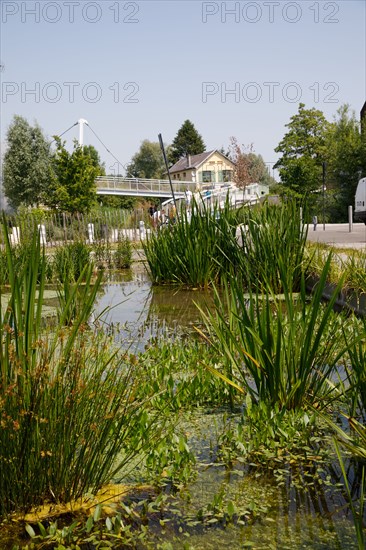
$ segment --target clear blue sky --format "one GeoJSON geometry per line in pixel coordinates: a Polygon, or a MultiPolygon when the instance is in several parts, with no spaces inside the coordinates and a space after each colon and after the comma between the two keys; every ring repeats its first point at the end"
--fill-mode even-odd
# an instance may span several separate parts
{"type": "MultiPolygon", "coordinates": [[[[185,119],[190,119],[202,136],[208,150],[228,145],[230,136],[235,136],[241,144],[252,144],[269,164],[277,159],[274,149],[285,133],[285,126],[302,101],[306,106],[320,108],[330,121],[342,103],[348,103],[358,116],[366,97],[366,4],[362,1],[246,1],[242,2],[160,1],[120,1],[116,0],[90,1],[9,1],[1,0],[1,62],[5,67],[1,74],[1,141],[3,146],[7,129],[14,114],[22,115],[32,123],[37,120],[47,136],[61,133],[80,118],[86,118],[97,134],[123,165],[128,163],[143,139],[157,140],[158,133],[162,133],[165,143],[171,142],[185,119]]],[[[109,172],[115,161],[86,127],[84,143],[96,145],[109,172]]],[[[70,144],[79,134],[76,127],[64,136],[70,144]]]]}

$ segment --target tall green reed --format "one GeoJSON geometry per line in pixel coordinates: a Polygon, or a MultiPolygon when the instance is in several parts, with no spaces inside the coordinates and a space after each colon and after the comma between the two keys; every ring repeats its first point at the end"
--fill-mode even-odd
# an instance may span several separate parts
{"type": "Polygon", "coordinates": [[[67,281],[77,281],[84,270],[85,266],[92,263],[89,247],[82,241],[75,241],[75,242],[67,244],[61,247],[56,248],[54,253],[52,262],[54,275],[58,281],[62,282],[67,281]]]}
{"type": "Polygon", "coordinates": [[[166,283],[186,285],[197,287],[206,288],[214,282],[219,280],[227,262],[231,263],[232,249],[236,247],[234,236],[235,232],[235,215],[230,210],[228,202],[222,210],[216,205],[211,208],[193,201],[191,212],[184,209],[181,210],[177,223],[161,227],[157,232],[153,232],[143,245],[148,265],[154,282],[161,284],[166,283]]]}
{"type": "Polygon", "coordinates": [[[216,206],[211,207],[194,202],[191,213],[183,208],[177,223],[153,233],[144,245],[148,265],[154,282],[159,283],[175,283],[206,288],[213,283],[218,284],[227,273],[231,273],[240,278],[244,287],[261,289],[269,283],[275,292],[281,292],[283,275],[280,271],[282,264],[286,263],[286,280],[296,287],[300,284],[301,275],[310,261],[305,254],[306,240],[306,228],[301,223],[298,207],[295,203],[290,202],[277,206],[266,205],[253,209],[245,206],[238,211],[233,210],[227,201],[223,208],[216,206]]]}
{"type": "Polygon", "coordinates": [[[295,409],[305,406],[310,403],[320,406],[333,396],[334,385],[327,382],[340,358],[345,352],[342,334],[342,326],[344,319],[333,312],[333,308],[341,283],[327,304],[323,305],[322,296],[331,259],[328,258],[318,284],[312,296],[307,297],[304,274],[301,279],[299,293],[295,295],[292,290],[292,284],[288,281],[285,263],[279,263],[279,274],[284,296],[277,296],[268,282],[265,293],[254,292],[250,290],[246,294],[238,278],[232,277],[225,283],[223,297],[215,290],[215,311],[201,311],[211,343],[220,351],[227,365],[226,379],[230,385],[250,395],[254,403],[262,401],[272,405],[277,404],[280,408],[295,409]]]}
{"type": "Polygon", "coordinates": [[[365,340],[366,336],[366,319],[361,319],[353,324],[352,328],[349,332],[344,331],[344,337],[347,347],[347,355],[344,359],[344,367],[346,375],[347,386],[345,385],[343,389],[347,399],[349,416],[355,418],[360,418],[364,423],[366,420],[366,344],[365,340]]]}
{"type": "Polygon", "coordinates": [[[337,441],[335,441],[336,451],[342,473],[346,495],[351,512],[356,532],[357,545],[359,550],[364,550],[365,546],[365,538],[364,521],[365,499],[366,489],[365,466],[362,467],[362,471],[360,483],[360,495],[356,502],[354,500],[348,479],[344,461],[337,441]]]}
{"type": "Polygon", "coordinates": [[[294,290],[299,288],[301,276],[308,262],[305,252],[306,247],[307,229],[301,222],[298,205],[293,200],[277,205],[265,204],[252,210],[242,209],[238,214],[242,222],[239,228],[241,232],[240,236],[244,253],[238,256],[238,270],[245,286],[252,289],[265,290],[268,285],[276,293],[282,292],[283,284],[288,286],[291,284],[294,290]],[[286,265],[286,272],[282,270],[282,265],[286,265]]]}
{"type": "MultiPolygon", "coordinates": [[[[94,284],[88,284],[71,326],[65,328],[65,320],[71,300],[66,304],[58,325],[49,330],[42,321],[42,306],[44,297],[45,275],[44,269],[39,270],[44,253],[39,243],[38,234],[34,234],[31,254],[22,271],[16,272],[13,260],[13,251],[7,239],[5,244],[10,278],[10,297],[5,299],[0,292],[0,411],[0,517],[13,512],[25,511],[44,502],[66,502],[79,497],[90,491],[94,492],[129,465],[141,451],[153,447],[154,438],[158,440],[160,435],[161,417],[152,412],[142,397],[137,398],[138,376],[133,365],[122,357],[107,337],[90,328],[89,320],[100,278],[94,284]]],[[[86,278],[90,283],[90,266],[86,278]]],[[[79,282],[73,291],[78,292],[79,282]]]]}

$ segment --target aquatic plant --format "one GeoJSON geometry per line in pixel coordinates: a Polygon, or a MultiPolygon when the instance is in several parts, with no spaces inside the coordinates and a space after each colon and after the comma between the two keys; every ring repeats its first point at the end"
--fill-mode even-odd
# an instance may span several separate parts
{"type": "MultiPolygon", "coordinates": [[[[58,325],[49,331],[42,321],[42,310],[45,282],[45,273],[42,261],[44,254],[39,243],[38,235],[34,234],[31,253],[21,272],[15,271],[13,251],[8,240],[5,244],[10,282],[10,295],[5,304],[0,294],[0,402],[1,406],[0,429],[0,517],[10,513],[24,511],[45,502],[51,503],[72,501],[89,491],[96,491],[130,463],[144,449],[153,447],[153,440],[158,441],[163,420],[146,406],[146,400],[135,397],[138,384],[136,367],[124,359],[106,336],[90,329],[89,321],[100,279],[92,286],[88,284],[71,326],[65,328],[65,318],[69,315],[67,303],[58,325]]],[[[90,281],[91,265],[85,267],[85,278],[90,281]]],[[[78,292],[79,282],[73,291],[78,292]]]]}
{"type": "Polygon", "coordinates": [[[167,283],[206,288],[214,282],[219,280],[222,272],[226,270],[227,262],[232,263],[232,252],[237,246],[235,240],[235,214],[231,211],[228,203],[221,209],[215,204],[212,210],[206,205],[200,205],[193,200],[191,212],[182,208],[176,223],[163,226],[157,231],[151,233],[143,246],[148,266],[154,283],[162,284],[167,283]]]}
{"type": "Polygon", "coordinates": [[[364,423],[366,420],[366,347],[365,343],[366,333],[366,321],[364,318],[354,322],[351,328],[348,332],[344,331],[344,337],[347,347],[347,355],[344,359],[344,366],[346,377],[346,383],[343,384],[343,392],[346,397],[348,405],[348,415],[353,418],[360,418],[364,423]]]}
{"type": "Polygon", "coordinates": [[[283,288],[283,296],[277,296],[268,284],[266,293],[253,292],[245,293],[240,283],[233,277],[225,284],[223,298],[216,289],[215,296],[215,311],[201,311],[209,335],[208,340],[222,354],[227,366],[225,376],[210,367],[210,371],[226,380],[231,386],[244,393],[249,393],[254,403],[262,401],[273,405],[278,404],[280,408],[297,409],[311,403],[323,406],[334,393],[334,385],[327,382],[335,366],[346,350],[342,336],[342,326],[344,319],[333,312],[333,306],[342,283],[341,281],[327,304],[323,305],[322,296],[331,260],[329,256],[319,281],[311,297],[306,294],[304,274],[301,280],[300,291],[297,295],[293,294],[291,281],[287,280],[286,265],[279,263],[279,274],[283,288]]]}
{"type": "MultiPolygon", "coordinates": [[[[349,482],[346,470],[344,457],[343,457],[337,440],[334,440],[335,447],[343,478],[344,487],[349,507],[350,508],[355,528],[358,548],[360,550],[364,550],[366,537],[364,525],[365,500],[366,488],[365,465],[362,466],[359,490],[359,495],[355,498],[349,482]]],[[[366,432],[363,426],[361,427],[365,445],[366,442],[366,432]]],[[[366,452],[363,457],[366,458],[366,452]]],[[[349,445],[346,446],[350,449],[349,445]]]]}
{"type": "Polygon", "coordinates": [[[77,281],[84,270],[85,266],[92,263],[89,247],[83,241],[76,241],[56,249],[53,256],[53,268],[55,279],[56,277],[58,281],[63,282],[67,279],[69,281],[77,281]]]}
{"type": "Polygon", "coordinates": [[[296,291],[299,287],[302,274],[306,270],[309,260],[305,254],[307,234],[307,228],[301,222],[298,205],[292,200],[279,205],[265,204],[252,210],[244,209],[237,214],[242,223],[238,227],[240,234],[239,238],[244,253],[238,256],[237,274],[241,277],[246,288],[265,292],[269,286],[274,294],[282,292],[284,285],[296,291]],[[286,270],[282,270],[285,264],[286,270]]]}
{"type": "Polygon", "coordinates": [[[130,239],[123,235],[119,235],[118,241],[117,243],[117,247],[113,255],[113,262],[117,269],[121,269],[130,268],[132,261],[132,247],[130,239]]]}
{"type": "Polygon", "coordinates": [[[306,237],[306,228],[302,225],[296,204],[291,202],[278,206],[265,205],[253,210],[246,207],[238,211],[232,210],[228,202],[221,208],[215,204],[212,209],[193,202],[192,212],[182,209],[176,224],[171,224],[151,234],[144,246],[148,266],[155,283],[172,283],[205,288],[213,284],[219,284],[226,273],[235,273],[245,287],[260,290],[270,283],[273,292],[280,292],[284,273],[280,275],[281,265],[286,264],[286,278],[288,287],[290,280],[295,289],[299,286],[301,273],[306,270],[308,260],[305,255],[306,237]]]}

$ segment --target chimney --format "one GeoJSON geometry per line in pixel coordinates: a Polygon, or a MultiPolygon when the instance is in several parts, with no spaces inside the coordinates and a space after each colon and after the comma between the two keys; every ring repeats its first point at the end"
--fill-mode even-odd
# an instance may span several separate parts
{"type": "Polygon", "coordinates": [[[189,168],[191,164],[191,156],[192,155],[188,154],[186,155],[187,167],[188,168],[189,168]]]}

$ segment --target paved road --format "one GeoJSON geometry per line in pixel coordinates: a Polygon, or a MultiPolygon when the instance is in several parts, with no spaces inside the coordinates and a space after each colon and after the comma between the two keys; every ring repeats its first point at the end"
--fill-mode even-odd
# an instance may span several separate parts
{"type": "Polygon", "coordinates": [[[312,224],[309,224],[308,235],[308,240],[313,242],[326,243],[338,247],[349,248],[366,249],[366,225],[362,223],[354,223],[352,227],[352,231],[350,232],[348,223],[344,224],[325,224],[325,231],[323,228],[323,224],[318,224],[315,232],[312,224]]]}

